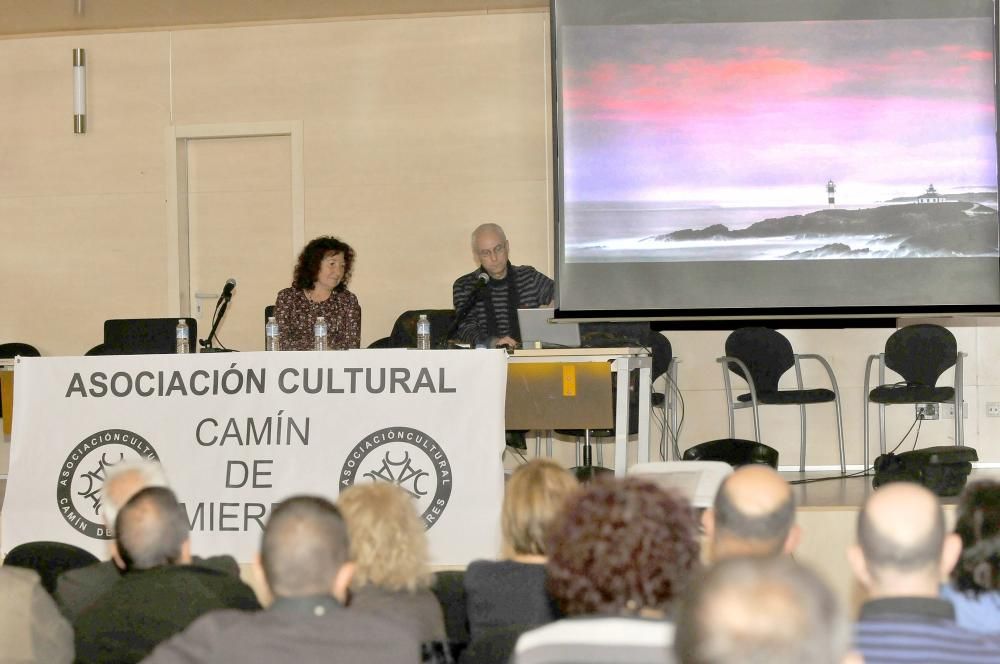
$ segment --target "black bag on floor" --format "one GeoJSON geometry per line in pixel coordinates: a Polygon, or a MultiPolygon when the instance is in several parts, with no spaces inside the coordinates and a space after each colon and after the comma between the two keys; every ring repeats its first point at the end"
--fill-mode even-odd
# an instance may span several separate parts
{"type": "Polygon", "coordinates": [[[907,481],[921,484],[940,496],[951,496],[958,495],[964,487],[972,468],[972,462],[979,460],[975,448],[960,446],[937,446],[898,454],[890,453],[876,457],[874,464],[875,475],[871,485],[876,488],[894,481],[907,481]]]}

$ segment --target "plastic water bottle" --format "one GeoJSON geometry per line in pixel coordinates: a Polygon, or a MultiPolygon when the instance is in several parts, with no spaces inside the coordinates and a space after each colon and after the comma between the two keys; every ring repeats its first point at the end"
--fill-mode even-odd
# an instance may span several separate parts
{"type": "Polygon", "coordinates": [[[185,319],[179,319],[176,328],[176,354],[188,354],[190,351],[190,331],[185,319]]]}
{"type": "Polygon", "coordinates": [[[314,350],[319,351],[327,350],[327,336],[328,328],[324,316],[318,316],[314,325],[314,350]]]}
{"type": "Polygon", "coordinates": [[[431,347],[431,325],[426,314],[420,314],[416,327],[417,350],[429,350],[431,347]]]}
{"type": "Polygon", "coordinates": [[[279,327],[276,321],[276,317],[268,317],[265,327],[265,351],[276,351],[280,350],[279,335],[279,327]]]}

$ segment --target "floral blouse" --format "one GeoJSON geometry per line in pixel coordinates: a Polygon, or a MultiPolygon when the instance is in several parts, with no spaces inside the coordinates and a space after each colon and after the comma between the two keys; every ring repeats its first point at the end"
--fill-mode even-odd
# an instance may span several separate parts
{"type": "Polygon", "coordinates": [[[328,327],[327,347],[331,349],[355,349],[360,347],[361,308],[356,296],[348,290],[334,291],[328,299],[319,303],[314,302],[307,298],[304,291],[294,288],[285,288],[277,294],[275,315],[279,328],[280,350],[312,350],[314,346],[314,325],[317,317],[324,316],[328,327]]]}

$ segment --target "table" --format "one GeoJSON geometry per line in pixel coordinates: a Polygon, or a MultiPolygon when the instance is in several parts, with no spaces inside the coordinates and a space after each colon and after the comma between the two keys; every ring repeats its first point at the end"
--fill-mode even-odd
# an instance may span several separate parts
{"type": "Polygon", "coordinates": [[[0,361],[0,408],[3,414],[3,435],[7,437],[11,435],[13,416],[13,398],[14,376],[13,367],[15,360],[13,359],[2,358],[0,361]]]}
{"type": "Polygon", "coordinates": [[[649,462],[650,393],[652,358],[645,348],[624,347],[619,348],[537,349],[523,349],[515,351],[508,359],[511,363],[534,362],[609,362],[616,377],[617,396],[615,422],[615,456],[614,471],[616,476],[624,477],[626,473],[629,413],[629,393],[628,384],[630,371],[639,369],[638,463],[649,462]]]}

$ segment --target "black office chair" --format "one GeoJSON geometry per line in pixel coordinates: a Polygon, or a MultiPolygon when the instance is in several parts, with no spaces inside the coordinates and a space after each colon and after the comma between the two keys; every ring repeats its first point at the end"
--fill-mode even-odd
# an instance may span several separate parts
{"type": "Polygon", "coordinates": [[[963,398],[963,359],[967,354],[958,350],[954,335],[944,327],[930,324],[919,324],[901,328],[890,336],[882,353],[870,355],[866,361],[864,387],[864,462],[867,469],[869,462],[869,407],[871,403],[878,403],[880,452],[884,454],[886,450],[885,409],[886,405],[926,403],[953,403],[955,408],[954,425],[955,445],[964,445],[963,398]],[[935,386],[941,375],[951,366],[955,367],[953,386],[935,386]],[[871,368],[876,359],[879,363],[878,386],[870,390],[871,368]],[[885,373],[887,367],[901,376],[902,382],[887,384],[885,373]]]}
{"type": "MultiPolygon", "coordinates": [[[[171,354],[176,351],[176,328],[179,318],[174,316],[165,318],[111,319],[104,321],[104,355],[171,354]]],[[[196,352],[197,320],[193,318],[185,318],[189,329],[190,353],[196,352]]]]}
{"type": "Polygon", "coordinates": [[[13,358],[17,356],[30,357],[40,357],[41,355],[37,348],[29,344],[17,342],[0,344],[0,358],[7,359],[13,358]]]}
{"type": "Polygon", "coordinates": [[[729,438],[735,438],[735,409],[752,408],[755,439],[759,443],[761,439],[758,409],[760,405],[798,405],[800,414],[800,471],[805,471],[806,445],[806,405],[834,402],[835,410],[841,472],[846,473],[845,450],[839,389],[832,368],[822,356],[815,354],[795,354],[789,341],[777,331],[763,327],[747,327],[734,330],[725,341],[725,356],[716,359],[722,366],[729,421],[729,438]],[[833,390],[822,388],[806,389],[803,385],[800,361],[806,359],[816,360],[824,367],[833,390]],[[735,397],[730,379],[730,371],[747,381],[749,392],[735,397]],[[780,378],[793,366],[795,370],[796,389],[784,390],[779,388],[780,378]]]}
{"type": "Polygon", "coordinates": [[[448,342],[447,333],[453,322],[455,313],[453,309],[421,309],[405,311],[397,318],[389,335],[369,344],[368,348],[416,348],[417,344],[416,324],[421,314],[427,315],[431,325],[431,348],[448,348],[448,342]]]}
{"type": "Polygon", "coordinates": [[[467,599],[464,586],[464,570],[447,570],[436,572],[434,576],[434,582],[431,589],[441,606],[445,624],[445,631],[448,637],[452,658],[456,660],[469,643],[470,639],[467,610],[467,599]]]}
{"type": "MultiPolygon", "coordinates": [[[[647,323],[584,323],[580,325],[581,348],[603,348],[629,346],[649,348],[651,357],[651,382],[667,372],[673,362],[671,343],[661,334],[652,330],[647,323]]],[[[611,473],[609,469],[593,465],[593,450],[590,438],[616,437],[616,429],[612,427],[607,429],[590,430],[574,429],[558,429],[557,433],[583,439],[581,464],[572,470],[580,481],[588,481],[596,476],[611,473]]],[[[638,434],[639,414],[638,410],[639,382],[639,371],[633,371],[629,378],[629,412],[628,435],[638,434]]],[[[617,382],[612,382],[612,403],[617,405],[617,382]]],[[[647,440],[638,444],[648,444],[647,440]]]]}
{"type": "Polygon", "coordinates": [[[471,642],[458,661],[458,664],[506,664],[510,661],[519,637],[524,633],[539,626],[537,625],[510,625],[491,629],[471,642]]]}
{"type": "MultiPolygon", "coordinates": [[[[18,356],[27,357],[41,357],[40,353],[35,347],[25,343],[15,342],[0,344],[0,359],[11,359],[18,356]]],[[[3,417],[2,407],[0,407],[0,417],[3,417]]]]}
{"type": "Polygon", "coordinates": [[[3,565],[32,569],[39,573],[43,585],[50,594],[54,593],[58,576],[64,572],[93,564],[99,561],[94,555],[79,547],[66,543],[50,541],[35,541],[21,544],[13,548],[4,559],[3,565]]]}

